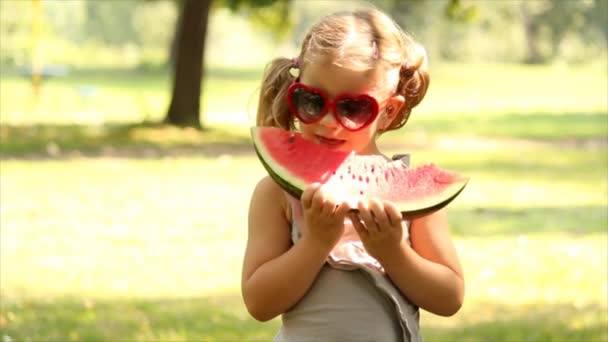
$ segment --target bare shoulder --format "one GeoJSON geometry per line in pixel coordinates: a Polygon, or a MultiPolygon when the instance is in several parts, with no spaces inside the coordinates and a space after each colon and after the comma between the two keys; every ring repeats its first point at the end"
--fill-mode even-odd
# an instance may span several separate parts
{"type": "Polygon", "coordinates": [[[267,193],[274,195],[276,195],[282,193],[281,189],[271,177],[267,175],[259,180],[255,188],[254,193],[255,194],[256,192],[267,193]]]}
{"type": "Polygon", "coordinates": [[[264,176],[257,184],[252,195],[250,209],[250,214],[264,213],[268,214],[273,213],[278,209],[284,214],[285,218],[288,218],[288,204],[283,191],[270,176],[264,176]]]}

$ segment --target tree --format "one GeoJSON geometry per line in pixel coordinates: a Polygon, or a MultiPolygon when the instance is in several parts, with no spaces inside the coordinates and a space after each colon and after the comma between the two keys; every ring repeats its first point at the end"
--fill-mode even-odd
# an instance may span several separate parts
{"type": "Polygon", "coordinates": [[[608,39],[608,29],[606,23],[606,7],[608,2],[604,0],[576,1],[543,0],[532,2],[522,1],[520,5],[527,45],[527,55],[524,62],[531,64],[546,63],[559,54],[560,45],[567,35],[573,32],[577,32],[583,40],[595,39],[597,33],[608,39]],[[546,48],[542,49],[541,42],[547,41],[546,48]]]}
{"type": "Polygon", "coordinates": [[[204,60],[204,50],[211,0],[186,0],[180,3],[181,8],[176,30],[176,40],[175,59],[173,64],[174,70],[173,84],[171,101],[166,118],[166,122],[180,126],[202,128],[199,118],[200,104],[201,83],[204,60]]]}
{"type": "MultiPolygon", "coordinates": [[[[201,83],[203,75],[205,41],[210,12],[212,8],[212,0],[179,0],[180,12],[176,27],[175,46],[172,48],[174,75],[171,102],[164,122],[179,126],[203,129],[204,126],[199,117],[200,107],[201,83]]],[[[231,0],[217,1],[213,5],[229,7],[234,11],[241,9],[253,9],[251,16],[253,20],[262,20],[268,23],[273,27],[283,25],[287,19],[287,10],[290,0],[231,0]],[[268,11],[264,10],[276,4],[277,9],[268,11]]]]}

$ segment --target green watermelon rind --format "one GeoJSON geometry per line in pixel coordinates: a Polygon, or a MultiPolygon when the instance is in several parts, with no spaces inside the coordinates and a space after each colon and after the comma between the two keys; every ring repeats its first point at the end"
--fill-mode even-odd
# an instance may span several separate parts
{"type": "MultiPolygon", "coordinates": [[[[292,196],[299,199],[303,192],[302,188],[306,185],[299,187],[298,186],[288,182],[281,177],[266,161],[269,156],[266,152],[261,150],[255,143],[254,148],[263,166],[274,181],[279,184],[280,187],[292,196]]],[[[276,168],[283,169],[284,173],[289,174],[287,170],[283,168],[279,165],[276,166],[276,168]]]]}
{"type": "MultiPolygon", "coordinates": [[[[413,219],[428,215],[445,207],[460,194],[467,184],[469,180],[466,180],[462,185],[458,191],[451,196],[445,200],[441,202],[434,205],[423,208],[411,210],[401,210],[402,216],[406,219],[413,219]]],[[[399,208],[398,203],[397,206],[399,208]]]]}
{"type": "Polygon", "coordinates": [[[415,201],[406,201],[402,202],[396,201],[394,202],[397,207],[401,209],[405,212],[413,212],[427,208],[431,208],[443,203],[445,201],[451,201],[464,189],[468,182],[468,179],[463,178],[453,182],[453,183],[441,191],[435,194],[424,197],[415,201]]]}
{"type": "MultiPolygon", "coordinates": [[[[407,219],[412,219],[428,215],[445,207],[461,193],[468,183],[468,178],[461,178],[439,193],[418,201],[394,202],[395,206],[399,209],[403,217],[407,219]],[[439,200],[444,197],[446,200],[439,200]]],[[[296,177],[289,177],[290,171],[278,164],[271,166],[266,160],[272,160],[271,155],[255,142],[259,140],[257,133],[257,127],[252,127],[251,132],[253,139],[253,147],[259,159],[271,178],[285,191],[295,198],[300,198],[307,183],[301,181],[296,177]],[[282,178],[281,174],[285,175],[282,178]]],[[[358,208],[351,208],[350,212],[358,212],[358,208]]]]}

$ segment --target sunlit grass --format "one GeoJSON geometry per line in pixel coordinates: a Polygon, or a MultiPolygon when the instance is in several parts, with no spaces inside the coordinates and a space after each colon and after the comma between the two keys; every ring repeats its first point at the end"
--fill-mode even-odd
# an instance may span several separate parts
{"type": "MultiPolygon", "coordinates": [[[[242,239],[246,231],[245,210],[253,179],[262,174],[252,158],[245,164],[226,157],[215,160],[197,159],[177,159],[133,161],[117,159],[84,160],[71,162],[3,162],[2,198],[8,205],[2,205],[3,253],[16,253],[19,263],[13,262],[13,257],[3,258],[3,272],[41,268],[38,272],[24,272],[22,282],[14,275],[2,279],[18,285],[14,290],[37,284],[59,270],[65,277],[56,278],[55,290],[52,285],[39,289],[41,295],[69,289],[69,293],[132,295],[191,295],[235,286],[234,270],[240,267],[240,254],[243,248],[242,239]],[[234,165],[240,165],[251,171],[253,177],[239,177],[243,170],[234,165]],[[217,272],[217,267],[224,267],[231,272],[217,272]],[[197,292],[184,293],[184,286],[197,292]],[[201,275],[190,279],[192,272],[201,275]],[[105,257],[110,249],[113,256],[105,257]],[[233,204],[236,212],[230,214],[233,204]]],[[[37,292],[35,285],[25,292],[30,296],[37,292]]],[[[5,291],[13,287],[2,286],[5,291]]]]}
{"type": "MultiPolygon", "coordinates": [[[[501,238],[458,238],[456,242],[465,269],[467,298],[464,306],[455,317],[444,318],[423,312],[422,319],[425,336],[428,340],[517,341],[525,340],[540,341],[554,340],[599,341],[607,339],[606,322],[608,315],[608,292],[606,243],[608,242],[605,230],[601,233],[579,236],[558,233],[542,234],[528,234],[535,229],[532,225],[525,231],[501,238]]],[[[485,226],[485,222],[469,221],[470,225],[485,226]]]]}

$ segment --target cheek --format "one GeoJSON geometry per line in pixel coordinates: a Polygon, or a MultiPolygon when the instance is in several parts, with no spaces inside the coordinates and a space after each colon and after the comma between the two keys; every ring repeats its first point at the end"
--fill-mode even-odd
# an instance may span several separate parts
{"type": "Polygon", "coordinates": [[[356,132],[358,136],[364,137],[368,139],[370,139],[374,137],[381,122],[380,117],[377,117],[374,121],[363,129],[359,131],[356,132]]]}
{"type": "Polygon", "coordinates": [[[314,136],[314,132],[313,125],[310,125],[299,123],[296,127],[302,134],[305,138],[311,138],[314,136]]]}
{"type": "Polygon", "coordinates": [[[358,145],[366,145],[375,138],[375,124],[373,124],[359,131],[351,133],[351,138],[350,140],[354,143],[358,145]]]}

